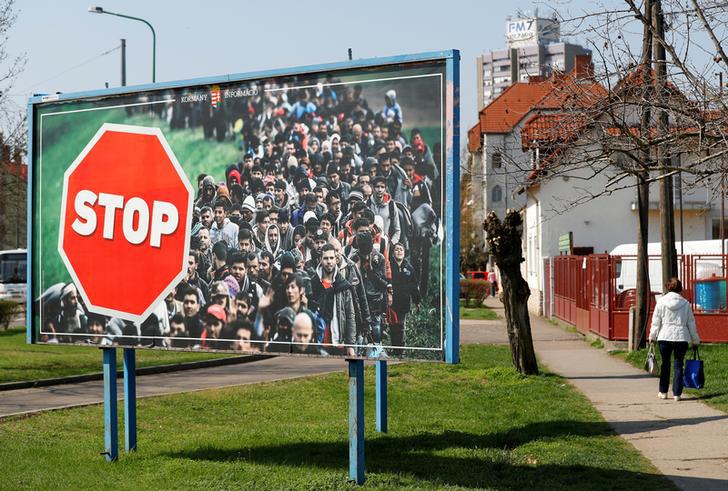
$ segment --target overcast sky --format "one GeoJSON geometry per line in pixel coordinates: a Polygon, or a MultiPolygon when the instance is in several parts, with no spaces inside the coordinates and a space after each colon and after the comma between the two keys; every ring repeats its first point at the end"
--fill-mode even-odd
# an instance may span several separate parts
{"type": "MultiPolygon", "coordinates": [[[[457,48],[461,50],[461,124],[464,131],[476,122],[475,57],[480,53],[505,46],[505,24],[507,16],[538,7],[541,17],[552,14],[545,4],[557,5],[562,12],[576,13],[593,4],[584,0],[556,0],[552,2],[465,0],[427,3],[413,1],[367,0],[359,2],[311,1],[250,2],[227,0],[208,2],[180,0],[106,0],[96,4],[108,10],[144,18],[154,26],[157,34],[157,82],[333,62],[345,60],[350,46],[356,59],[457,48]]],[[[108,15],[97,15],[86,11],[93,2],[86,0],[18,0],[18,20],[9,34],[8,50],[12,54],[27,53],[27,66],[12,89],[13,101],[23,108],[32,93],[72,92],[120,85],[120,50],[116,49],[124,37],[127,41],[127,86],[151,82],[151,32],[145,24],[108,15]]],[[[584,39],[572,38],[571,42],[584,43],[584,39]]]]}

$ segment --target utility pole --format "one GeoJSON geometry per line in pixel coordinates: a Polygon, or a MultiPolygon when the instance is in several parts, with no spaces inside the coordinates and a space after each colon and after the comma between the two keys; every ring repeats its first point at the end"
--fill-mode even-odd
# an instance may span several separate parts
{"type": "Polygon", "coordinates": [[[662,0],[653,0],[652,7],[652,24],[656,34],[653,44],[653,61],[655,69],[655,99],[661,107],[657,114],[657,138],[662,141],[656,149],[658,167],[661,177],[659,186],[660,192],[660,212],[662,280],[663,288],[669,278],[677,276],[677,257],[675,245],[673,179],[668,169],[670,160],[670,154],[666,140],[669,134],[669,115],[667,109],[669,102],[669,96],[667,85],[666,55],[665,48],[661,41],[664,37],[664,17],[662,7],[662,0]]]}
{"type": "MultiPolygon", "coordinates": [[[[641,151],[643,169],[637,176],[638,227],[637,242],[636,306],[635,321],[632,327],[632,343],[629,350],[638,350],[645,338],[649,312],[651,288],[648,271],[649,258],[648,253],[649,207],[649,185],[651,158],[649,146],[645,146],[641,151]]],[[[652,13],[651,0],[645,0],[644,9],[644,15],[647,20],[647,24],[643,26],[642,56],[640,69],[642,73],[642,111],[640,125],[641,139],[650,140],[650,127],[652,123],[651,109],[649,102],[654,91],[651,71],[653,38],[649,25],[652,13]]]]}
{"type": "Polygon", "coordinates": [[[121,39],[121,87],[126,86],[126,39],[121,39]]]}
{"type": "MultiPolygon", "coordinates": [[[[721,253],[724,257],[726,253],[725,246],[725,169],[721,165],[720,199],[720,217],[719,232],[721,243],[721,253]]],[[[719,78],[719,99],[722,104],[723,94],[723,73],[721,70],[718,74],[719,78]]],[[[724,277],[726,273],[724,269],[723,273],[724,277]]],[[[725,161],[722,156],[721,159],[725,161]]]]}

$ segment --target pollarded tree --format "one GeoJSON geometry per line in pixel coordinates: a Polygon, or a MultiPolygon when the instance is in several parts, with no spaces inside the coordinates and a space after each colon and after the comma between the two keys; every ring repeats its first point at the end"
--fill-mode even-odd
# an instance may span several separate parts
{"type": "Polygon", "coordinates": [[[495,212],[490,212],[484,222],[489,250],[492,255],[499,270],[501,278],[501,296],[503,303],[507,326],[508,337],[514,366],[521,373],[527,375],[538,374],[538,366],[533,345],[527,301],[530,295],[530,287],[521,274],[521,263],[525,261],[522,252],[521,241],[523,225],[521,213],[509,208],[503,221],[499,219],[495,212]]]}

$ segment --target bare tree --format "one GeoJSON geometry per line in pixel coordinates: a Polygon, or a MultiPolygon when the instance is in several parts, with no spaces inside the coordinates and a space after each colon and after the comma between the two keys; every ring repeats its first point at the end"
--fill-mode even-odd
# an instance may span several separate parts
{"type": "Polygon", "coordinates": [[[562,17],[562,23],[571,26],[572,32],[588,35],[596,68],[589,75],[556,73],[551,78],[551,94],[534,108],[521,129],[521,139],[507,140],[501,155],[517,157],[508,162],[513,172],[527,176],[521,189],[560,176],[573,178],[574,193],[563,197],[553,211],[559,214],[592,200],[636,190],[638,259],[637,275],[638,317],[636,343],[643,339],[650,302],[647,258],[649,195],[651,186],[661,188],[659,209],[663,211],[663,276],[674,276],[677,271],[671,179],[678,177],[679,189],[705,187],[715,192],[717,183],[726,170],[728,111],[712,67],[695,65],[693,54],[702,50],[715,53],[715,60],[728,63],[720,41],[726,38],[728,10],[724,2],[689,0],[624,0],[621,9],[612,6],[568,18],[562,17]],[[642,31],[642,43],[635,42],[633,32],[642,31]],[[604,91],[592,90],[597,83],[604,91]],[[549,98],[558,103],[548,104],[549,98]]]}
{"type": "Polygon", "coordinates": [[[533,345],[527,302],[530,295],[530,287],[521,274],[520,265],[524,261],[521,244],[522,230],[522,217],[518,211],[511,209],[506,212],[505,220],[501,221],[494,212],[489,213],[484,222],[489,249],[500,271],[502,291],[501,296],[504,306],[509,342],[514,366],[520,373],[528,375],[538,374],[538,366],[533,345]]]}
{"type": "Polygon", "coordinates": [[[25,55],[11,55],[7,48],[9,33],[16,21],[17,17],[14,0],[1,0],[0,5],[0,237],[1,247],[18,247],[25,244],[25,176],[23,159],[26,153],[27,135],[27,118],[24,111],[15,107],[10,98],[10,93],[17,76],[24,69],[26,61],[25,55]]]}

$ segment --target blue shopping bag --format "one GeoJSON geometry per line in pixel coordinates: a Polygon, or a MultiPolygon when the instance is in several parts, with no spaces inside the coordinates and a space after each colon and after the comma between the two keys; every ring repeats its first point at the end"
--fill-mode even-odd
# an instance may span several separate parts
{"type": "Polygon", "coordinates": [[[693,348],[693,359],[686,360],[683,378],[683,385],[688,388],[699,389],[703,388],[705,380],[703,362],[699,357],[698,348],[693,348]]]}

